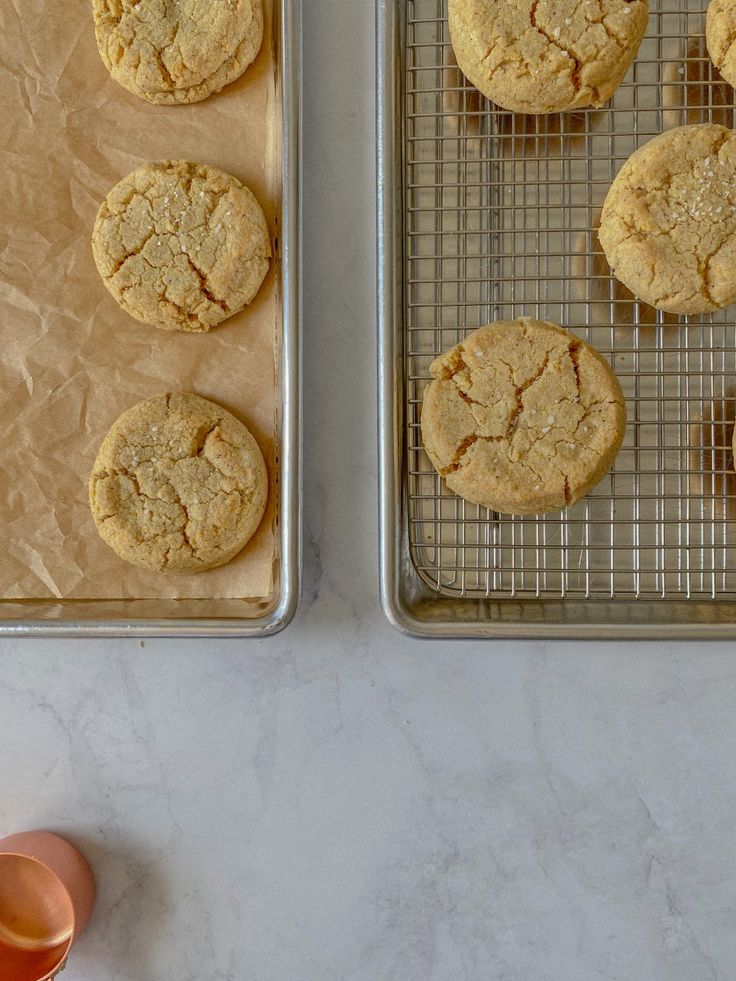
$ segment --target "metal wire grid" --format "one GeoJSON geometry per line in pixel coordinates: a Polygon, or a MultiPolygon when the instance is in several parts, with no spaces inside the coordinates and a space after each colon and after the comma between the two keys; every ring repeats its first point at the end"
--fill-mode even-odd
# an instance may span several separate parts
{"type": "Polygon", "coordinates": [[[449,40],[446,0],[406,0],[405,57],[406,346],[409,544],[414,565],[426,583],[444,595],[472,597],[734,599],[736,588],[736,490],[731,449],[736,381],[736,340],[732,309],[709,317],[674,318],[637,302],[611,275],[595,234],[599,209],[614,175],[631,152],[652,136],[671,126],[708,121],[734,125],[734,93],[713,70],[703,40],[705,0],[653,0],[648,31],[634,65],[608,108],[531,118],[502,111],[481,98],[457,70],[449,40]],[[432,359],[481,324],[525,314],[563,323],[610,358],[624,388],[630,417],[626,439],[613,472],[583,501],[563,513],[535,517],[504,517],[465,502],[447,490],[422,450],[419,424],[422,398],[432,359]]]}

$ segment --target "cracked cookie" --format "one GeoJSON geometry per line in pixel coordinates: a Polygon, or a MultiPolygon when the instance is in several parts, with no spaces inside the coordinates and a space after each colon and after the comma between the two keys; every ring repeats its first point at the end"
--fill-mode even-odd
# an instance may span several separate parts
{"type": "Polygon", "coordinates": [[[659,309],[676,314],[698,314],[718,310],[736,302],[736,134],[720,125],[704,124],[676,128],[657,136],[634,153],[623,166],[609,190],[602,211],[599,238],[614,275],[637,297],[659,309]]]}
{"type": "Polygon", "coordinates": [[[626,410],[621,386],[611,368],[598,352],[561,327],[526,317],[515,321],[501,321],[474,331],[461,343],[435,360],[430,369],[433,379],[425,390],[421,424],[424,444],[432,464],[451,490],[466,500],[498,512],[510,514],[537,514],[566,508],[586,495],[609,471],[620,448],[626,428],[626,410]]]}
{"type": "Polygon", "coordinates": [[[114,79],[122,86],[141,98],[156,104],[180,104],[200,101],[217,92],[240,76],[256,58],[263,41],[264,17],[262,0],[93,0],[93,13],[97,43],[103,61],[114,79]]]}
{"type": "Polygon", "coordinates": [[[462,0],[449,0],[449,26],[451,39],[459,67],[471,83],[496,104],[510,111],[529,114],[552,113],[581,107],[603,105],[618,87],[635,57],[648,24],[648,0],[462,0]]]}
{"type": "Polygon", "coordinates": [[[94,259],[105,285],[124,310],[138,320],[162,329],[204,333],[238,312],[254,300],[268,271],[271,254],[270,236],[264,213],[251,191],[232,176],[216,168],[185,161],[170,161],[143,165],[121,181],[110,192],[97,214],[92,241],[94,259]]]}
{"type": "Polygon", "coordinates": [[[197,573],[224,564],[238,554],[256,532],[264,513],[268,494],[268,476],[261,449],[247,428],[226,410],[208,400],[192,394],[162,395],[142,402],[123,413],[113,425],[100,448],[89,483],[90,506],[101,538],[121,557],[136,566],[167,573],[197,573]]]}
{"type": "Polygon", "coordinates": [[[736,0],[710,0],[706,17],[706,41],[708,52],[713,63],[726,81],[736,87],[736,0]]]}

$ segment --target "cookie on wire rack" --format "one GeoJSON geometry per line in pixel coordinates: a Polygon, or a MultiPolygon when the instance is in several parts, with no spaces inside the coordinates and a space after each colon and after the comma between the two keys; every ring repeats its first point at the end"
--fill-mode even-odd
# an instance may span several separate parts
{"type": "Polygon", "coordinates": [[[567,508],[585,496],[609,471],[623,442],[626,425],[626,407],[621,387],[611,367],[596,350],[557,325],[528,318],[511,321],[500,321],[474,331],[461,343],[437,358],[429,368],[433,379],[425,389],[421,423],[424,445],[433,466],[452,491],[466,500],[497,512],[512,514],[538,514],[567,508]]]}
{"type": "Polygon", "coordinates": [[[638,298],[668,313],[687,315],[708,313],[736,303],[736,134],[730,129],[710,123],[681,127],[662,133],[637,150],[624,164],[609,190],[602,210],[599,238],[614,275],[638,298]]]}
{"type": "Polygon", "coordinates": [[[620,84],[637,53],[648,23],[648,0],[598,0],[595,10],[575,0],[449,0],[449,31],[458,65],[468,80],[497,105],[514,112],[531,114],[552,113],[589,106],[601,106],[607,102],[620,84]]]}

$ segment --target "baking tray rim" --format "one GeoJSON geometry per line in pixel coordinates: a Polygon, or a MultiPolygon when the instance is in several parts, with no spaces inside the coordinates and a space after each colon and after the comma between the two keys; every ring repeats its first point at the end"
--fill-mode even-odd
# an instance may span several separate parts
{"type": "MultiPolygon", "coordinates": [[[[640,614],[634,622],[616,622],[603,619],[584,622],[504,622],[490,617],[464,620],[449,614],[458,604],[465,610],[520,601],[508,600],[487,601],[468,598],[449,599],[427,588],[414,569],[409,556],[407,532],[407,493],[404,414],[403,339],[404,334],[403,247],[404,196],[401,157],[403,114],[401,102],[401,57],[402,33],[401,12],[409,0],[376,0],[376,165],[377,199],[377,314],[379,528],[379,592],[382,609],[390,624],[403,634],[420,639],[512,640],[547,639],[625,640],[733,640],[736,636],[736,622],[710,622],[703,620],[644,623],[648,600],[588,601],[588,612],[615,604],[640,614]]],[[[653,601],[671,607],[684,601],[653,601]]],[[[545,600],[530,600],[539,608],[545,600]]],[[[570,605],[587,603],[576,598],[570,605]]]]}
{"type": "Polygon", "coordinates": [[[282,209],[280,234],[282,310],[283,322],[279,368],[282,377],[280,410],[281,422],[279,453],[279,502],[277,532],[277,563],[279,577],[275,605],[269,613],[256,618],[76,619],[0,619],[0,637],[83,638],[227,637],[238,638],[260,638],[276,634],[288,626],[297,612],[301,590],[302,413],[301,214],[301,138],[302,0],[277,0],[280,40],[279,59],[283,106],[283,146],[282,209]]]}

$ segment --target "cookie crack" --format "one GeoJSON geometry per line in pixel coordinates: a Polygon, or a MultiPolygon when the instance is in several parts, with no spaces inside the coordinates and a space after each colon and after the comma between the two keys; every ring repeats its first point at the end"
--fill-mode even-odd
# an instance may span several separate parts
{"type": "MultiPolygon", "coordinates": [[[[508,57],[503,59],[490,69],[490,78],[494,77],[498,72],[510,65],[513,65],[516,71],[528,77],[532,75],[528,65],[520,57],[514,58],[508,57]]],[[[490,49],[483,60],[486,61],[493,51],[493,49],[490,49]]]]}
{"type": "Polygon", "coordinates": [[[703,261],[698,260],[698,271],[701,281],[701,294],[708,303],[716,309],[719,305],[712,295],[709,279],[711,261],[720,250],[723,242],[715,250],[705,257],[703,261]]]}
{"type": "Polygon", "coordinates": [[[563,45],[552,35],[551,35],[538,24],[536,16],[540,0],[534,0],[530,12],[530,20],[531,26],[549,42],[554,47],[566,56],[573,64],[571,75],[572,82],[575,94],[579,92],[581,87],[580,75],[581,67],[581,62],[575,53],[563,45]]]}
{"type": "Polygon", "coordinates": [[[589,446],[584,440],[578,438],[580,427],[591,417],[595,409],[603,405],[618,406],[622,403],[615,400],[607,399],[597,399],[592,402],[586,407],[584,412],[577,424],[571,435],[573,439],[577,438],[579,443],[584,446],[589,446]]]}
{"type": "Polygon", "coordinates": [[[220,299],[213,293],[206,275],[192,260],[188,253],[183,253],[191,269],[198,278],[202,295],[214,305],[218,306],[224,313],[229,312],[229,308],[226,302],[220,299]]]}
{"type": "Polygon", "coordinates": [[[462,460],[466,456],[469,449],[479,440],[491,441],[501,439],[501,437],[484,437],[474,433],[469,436],[459,445],[454,454],[451,463],[447,465],[439,470],[440,475],[444,477],[456,472],[462,467],[462,460]]]}
{"type": "Polygon", "coordinates": [[[466,404],[473,405],[477,405],[487,409],[487,405],[484,403],[471,397],[467,392],[458,387],[458,393],[460,397],[466,404]]]}
{"type": "Polygon", "coordinates": [[[196,314],[191,313],[171,299],[168,293],[168,289],[165,289],[162,295],[162,299],[176,310],[180,317],[182,322],[189,324],[196,323],[201,325],[202,321],[196,314]]]}
{"type": "MultiPolygon", "coordinates": [[[[205,451],[207,442],[212,435],[221,426],[221,419],[218,418],[214,424],[198,439],[195,452],[198,457],[206,456],[205,451]]],[[[209,458],[207,458],[210,463],[209,458]]]]}
{"type": "Polygon", "coordinates": [[[515,388],[516,407],[512,412],[507,425],[507,430],[503,438],[507,440],[511,440],[518,429],[522,412],[524,408],[523,401],[523,397],[527,390],[539,380],[547,369],[549,362],[549,352],[546,351],[542,365],[532,378],[528,379],[524,385],[515,388]]]}
{"type": "Polygon", "coordinates": [[[619,49],[624,50],[627,46],[625,41],[618,37],[615,33],[610,30],[605,16],[601,16],[600,20],[591,21],[592,24],[601,26],[605,32],[609,40],[613,42],[619,49]]]}
{"type": "Polygon", "coordinates": [[[728,131],[720,135],[718,139],[711,152],[713,155],[719,156],[721,150],[730,137],[732,131],[728,130],[728,131]]]}
{"type": "Polygon", "coordinates": [[[151,48],[154,59],[160,69],[165,82],[169,85],[170,89],[175,90],[177,85],[173,77],[170,73],[163,59],[162,52],[160,51],[152,45],[151,48]]]}
{"type": "Polygon", "coordinates": [[[177,502],[182,510],[184,517],[184,523],[181,532],[184,544],[189,548],[191,553],[195,558],[199,558],[199,551],[189,537],[189,526],[191,522],[187,505],[182,500],[174,489],[177,498],[177,502]]]}
{"type": "Polygon", "coordinates": [[[573,368],[577,391],[577,399],[579,402],[581,395],[581,385],[580,376],[579,355],[581,344],[573,342],[568,349],[573,368]]]}
{"type": "Polygon", "coordinates": [[[147,244],[156,234],[155,228],[149,233],[135,250],[126,253],[122,258],[115,262],[112,270],[107,278],[111,279],[118,274],[124,265],[130,260],[139,257],[147,244]]]}
{"type": "MultiPolygon", "coordinates": [[[[524,393],[537,382],[548,368],[550,355],[547,350],[542,364],[532,377],[520,386],[515,386],[515,394],[516,404],[509,417],[506,430],[502,435],[496,436],[485,435],[475,432],[464,439],[457,448],[450,463],[439,470],[441,476],[446,476],[459,470],[463,465],[463,460],[472,446],[479,441],[505,443],[512,441],[519,424],[524,408],[523,399],[524,393]]],[[[453,366],[456,370],[450,374],[449,378],[454,379],[456,375],[465,370],[472,385],[472,381],[469,370],[460,353],[453,366]],[[459,363],[463,367],[456,367],[459,363]]],[[[474,399],[458,386],[458,394],[464,401],[485,408],[489,408],[489,404],[474,399]]],[[[507,455],[511,453],[509,448],[507,455]]]]}

